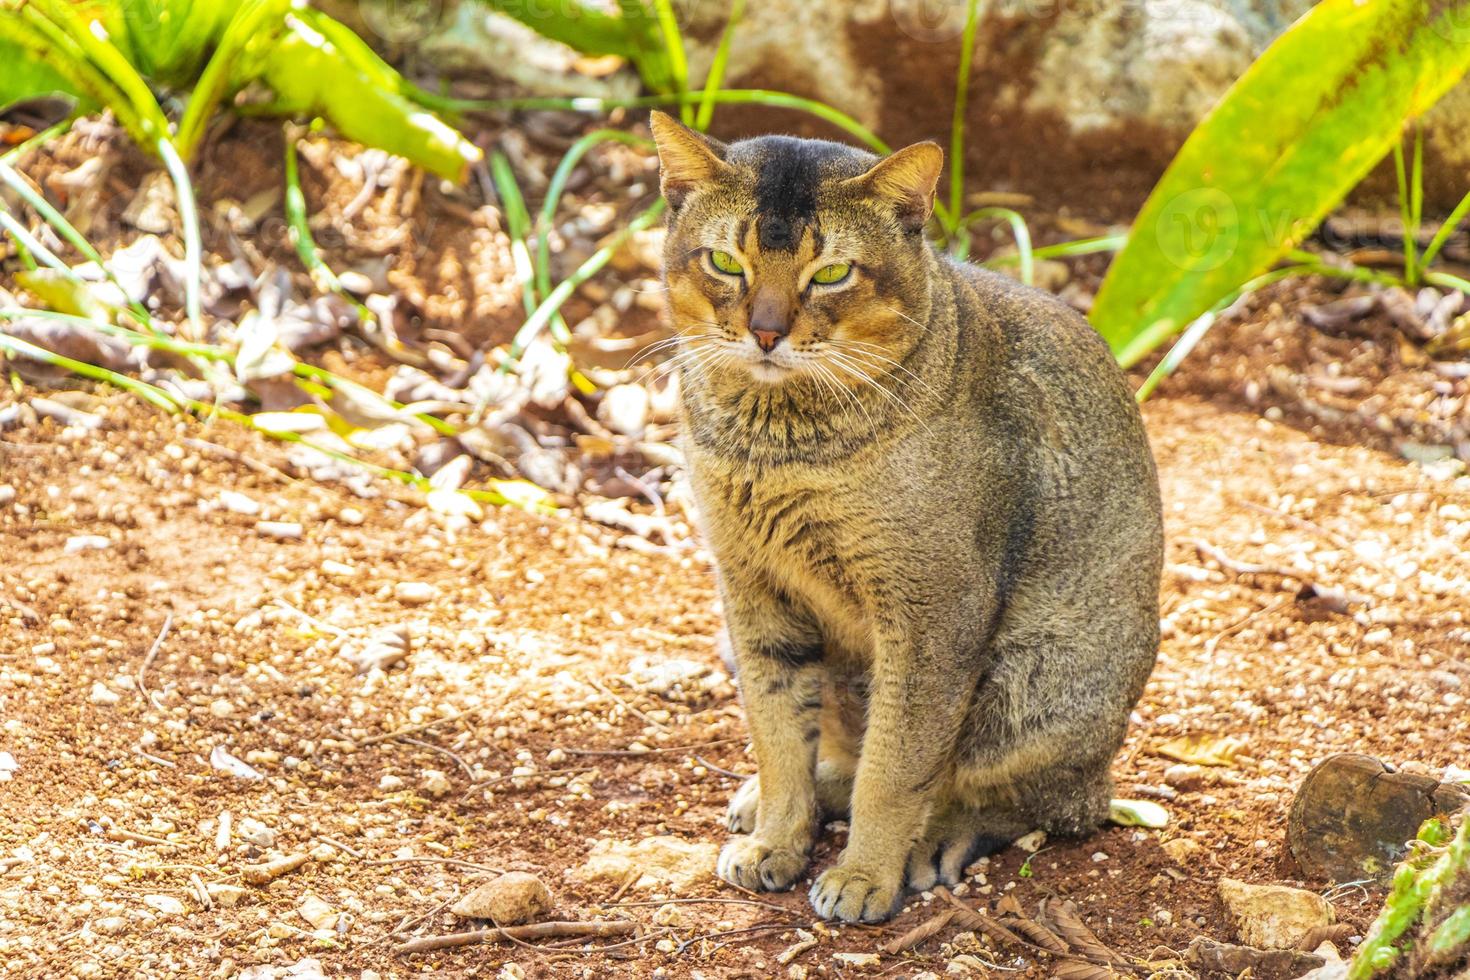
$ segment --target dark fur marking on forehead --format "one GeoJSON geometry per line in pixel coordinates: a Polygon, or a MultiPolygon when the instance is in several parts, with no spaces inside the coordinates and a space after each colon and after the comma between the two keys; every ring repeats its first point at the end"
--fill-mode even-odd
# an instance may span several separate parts
{"type": "Polygon", "coordinates": [[[818,189],[824,182],[859,175],[870,166],[874,158],[860,150],[836,143],[779,136],[768,136],[740,142],[731,147],[729,162],[750,167],[756,173],[755,194],[759,244],[763,249],[794,251],[801,239],[804,228],[816,215],[818,189]]]}

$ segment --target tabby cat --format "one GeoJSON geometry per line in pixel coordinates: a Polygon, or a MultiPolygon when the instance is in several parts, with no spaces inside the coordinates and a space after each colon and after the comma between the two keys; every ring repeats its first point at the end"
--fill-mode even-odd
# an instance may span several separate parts
{"type": "Polygon", "coordinates": [[[654,112],[663,193],[671,206],[664,273],[678,345],[685,447],[703,532],[712,548],[758,769],[730,806],[731,839],[717,862],[720,877],[748,889],[784,890],[802,877],[823,819],[849,818],[847,847],[810,888],[811,904],[822,917],[876,922],[892,914],[905,889],[955,883],[971,858],[1037,828],[1065,836],[1087,833],[1108,814],[1109,767],[1156,657],[1162,534],[1157,477],[1139,411],[1108,349],[1083,318],[1051,296],[942,255],[923,237],[944,157],[935,143],[919,143],[880,159],[850,146],[774,135],[723,145],[654,112]]]}

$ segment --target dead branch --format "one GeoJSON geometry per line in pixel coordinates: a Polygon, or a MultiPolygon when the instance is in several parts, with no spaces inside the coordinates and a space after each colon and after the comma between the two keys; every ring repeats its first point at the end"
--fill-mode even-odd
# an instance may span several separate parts
{"type": "Polygon", "coordinates": [[[890,955],[895,955],[918,945],[943,931],[960,912],[956,909],[949,909],[920,924],[882,947],[883,952],[890,955]]]}
{"type": "Polygon", "coordinates": [[[554,921],[518,926],[484,929],[423,938],[394,946],[392,951],[398,956],[490,942],[574,937],[583,938],[596,938],[627,935],[637,929],[637,923],[629,921],[581,922],[554,921]]]}
{"type": "Polygon", "coordinates": [[[158,654],[162,644],[171,629],[173,617],[170,610],[166,615],[163,625],[141,663],[135,678],[136,684],[139,692],[146,702],[159,710],[164,710],[163,706],[156,700],[146,687],[145,678],[146,672],[158,654]]]}

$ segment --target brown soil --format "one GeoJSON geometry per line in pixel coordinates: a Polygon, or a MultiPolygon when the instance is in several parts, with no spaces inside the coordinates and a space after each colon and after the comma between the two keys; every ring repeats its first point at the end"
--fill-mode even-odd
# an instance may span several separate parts
{"type": "MultiPolygon", "coordinates": [[[[943,973],[952,955],[972,951],[1023,978],[1056,976],[1055,962],[1009,951],[950,945],[952,929],[869,971],[832,959],[835,952],[873,952],[944,907],[918,895],[895,921],[876,928],[815,927],[803,891],[755,899],[707,878],[684,888],[572,879],[598,841],[637,841],[655,834],[718,845],[726,800],[752,764],[734,688],[648,693],[629,674],[639,657],[722,670],[712,566],[686,535],[656,545],[569,513],[544,518],[505,508],[465,527],[432,514],[417,493],[378,484],[370,499],[298,476],[280,447],[228,426],[168,419],[108,392],[45,392],[22,386],[0,392],[0,409],[45,394],[106,415],[100,432],[76,433],[47,420],[0,431],[0,555],[0,747],[19,767],[0,787],[0,973],[7,977],[236,977],[252,966],[319,959],[328,976],[519,976],[665,976],[774,976],[799,927],[821,940],[793,962],[817,975],[943,973]],[[482,945],[398,958],[394,943],[471,927],[445,910],[493,869],[531,870],[553,887],[559,919],[632,918],[646,940],[604,949],[482,945]],[[203,906],[195,884],[239,884],[245,867],[289,853],[311,860],[230,905],[203,906]],[[346,657],[385,627],[406,627],[413,641],[405,663],[360,675],[346,657]],[[310,895],[342,914],[333,930],[319,933],[298,911],[310,895]],[[257,519],[300,522],[300,540],[264,537],[257,519]],[[221,748],[263,776],[242,779],[210,764],[221,748]],[[245,494],[264,508],[250,517],[221,506],[222,491],[245,494]],[[90,534],[111,542],[104,550],[67,549],[90,534]],[[405,582],[428,587],[421,603],[396,591],[405,582]]],[[[1446,463],[1423,468],[1399,457],[1402,439],[1458,449],[1469,398],[1456,368],[1430,363],[1376,315],[1346,338],[1305,327],[1300,309],[1336,297],[1315,283],[1266,292],[1210,337],[1145,410],[1163,480],[1170,546],[1161,599],[1162,656],[1114,770],[1121,797],[1160,799],[1172,815],[1163,832],[1110,827],[1083,841],[1050,843],[1032,858],[1012,847],[971,870],[964,901],[1070,899],[1102,941],[1127,956],[1162,965],[1199,937],[1234,940],[1215,887],[1219,877],[1293,882],[1282,839],[1293,791],[1314,763],[1338,751],[1360,751],[1433,774],[1470,756],[1465,704],[1470,483],[1446,463]],[[1244,741],[1234,760],[1192,791],[1165,786],[1162,743],[1191,733],[1244,741]],[[1312,593],[1312,585],[1366,596],[1346,612],[1312,593]],[[1223,559],[1289,570],[1247,574],[1219,567],[1223,559]]],[[[497,213],[474,188],[466,197],[400,174],[355,212],[361,175],[337,167],[325,149],[302,161],[324,251],[337,269],[371,269],[374,257],[398,256],[389,284],[411,309],[415,336],[501,343],[521,318],[497,213]]],[[[212,215],[225,199],[246,203],[278,186],[279,139],[265,123],[245,123],[202,164],[201,200],[212,215]]],[[[151,165],[120,150],[96,222],[116,233],[116,217],[151,165]]],[[[294,261],[270,200],[248,238],[261,265],[294,261]]],[[[1381,890],[1329,890],[1339,918],[1362,931],[1382,900],[1381,890]]],[[[346,340],[327,363],[376,383],[386,370],[346,340]]],[[[578,200],[614,202],[605,158],[578,200]]],[[[844,839],[835,829],[817,850],[813,871],[829,864],[844,839]]],[[[1104,261],[1094,256],[1071,267],[1083,292],[1104,261]]],[[[605,297],[624,282],[612,276],[583,293],[605,297]]],[[[617,330],[633,334],[653,322],[646,310],[617,330]]],[[[229,254],[221,218],[210,250],[229,254]]]]}
{"type": "MultiPolygon", "coordinates": [[[[484,946],[395,960],[387,936],[406,919],[428,915],[403,935],[450,930],[437,905],[472,886],[476,870],[391,858],[447,858],[536,872],[554,886],[564,918],[591,917],[618,889],[564,883],[597,839],[670,834],[691,841],[721,841],[723,806],[736,782],[716,769],[750,772],[740,711],[728,686],[689,706],[635,692],[622,677],[634,657],[686,658],[717,668],[718,618],[707,561],[630,552],[601,526],[502,509],[477,528],[449,533],[408,497],[363,501],[313,483],[275,480],[183,440],[204,439],[272,463],[277,450],[234,431],[158,417],[112,396],[99,437],[68,440],[49,421],[0,440],[4,480],[18,495],[0,518],[0,594],[6,625],[0,636],[1,745],[21,767],[0,792],[0,857],[23,857],[0,880],[0,940],[10,976],[230,976],[246,965],[320,958],[328,970],[491,975],[511,960],[544,977],[595,973],[767,976],[791,929],[660,955],[646,945],[600,955],[484,946]],[[232,908],[198,909],[189,879],[229,881],[263,849],[238,839],[214,846],[221,811],[260,820],[278,835],[272,852],[320,855],[232,908]],[[407,667],[363,679],[336,651],[374,628],[407,623],[415,639],[407,667]],[[266,506],[265,516],[303,522],[302,541],[265,539],[246,518],[215,507],[221,490],[243,492],[266,506]],[[492,779],[516,768],[594,767],[583,796],[537,779],[472,786],[460,761],[492,779]],[[294,911],[309,893],[350,914],[347,930],[333,942],[318,941],[294,911]],[[208,758],[221,745],[266,776],[251,782],[211,769],[208,758]],[[429,583],[436,597],[413,607],[392,598],[397,583],[429,583]],[[112,548],[67,554],[68,538],[102,534],[112,548]],[[436,799],[423,786],[426,769],[446,772],[453,789],[436,799]],[[169,917],[144,899],[176,895],[190,911],[169,917]],[[171,628],[136,690],[146,653],[171,613],[171,628]],[[368,739],[437,721],[413,742],[368,739]],[[637,745],[658,749],[642,755],[579,755],[637,745]],[[327,559],[352,566],[349,578],[322,571],[327,559]],[[116,704],[94,703],[96,684],[118,695],[116,704]],[[367,515],[361,527],[343,522],[349,506],[367,515]],[[108,837],[143,833],[168,845],[108,837]]],[[[1102,940],[1132,957],[1230,935],[1213,884],[1223,874],[1261,882],[1291,879],[1281,839],[1293,787],[1325,754],[1352,749],[1435,770],[1470,753],[1462,694],[1470,666],[1462,657],[1469,490],[1369,448],[1331,446],[1250,413],[1172,397],[1147,410],[1162,473],[1171,542],[1163,593],[1164,649],[1115,772],[1122,796],[1158,795],[1166,761],[1152,750],[1180,733],[1232,735],[1248,743],[1216,787],[1178,794],[1165,832],[1110,828],[1085,841],[1053,844],[1028,863],[1014,848],[995,857],[968,891],[1073,899],[1102,940]],[[1372,594],[1363,612],[1344,616],[1297,595],[1306,579],[1372,594]],[[1224,574],[1200,558],[1200,540],[1236,559],[1301,568],[1300,577],[1224,574]],[[1177,866],[1159,845],[1184,836],[1201,844],[1199,857],[1177,866]]],[[[752,904],[678,905],[677,938],[768,923],[812,927],[803,894],[769,897],[783,912],[752,904]]],[[[919,899],[883,928],[837,930],[803,961],[833,966],[832,951],[872,950],[937,911],[919,899]]],[[[1343,920],[1366,925],[1378,896],[1356,889],[1333,897],[1343,920]]],[[[945,968],[935,940],[891,969],[945,968]]],[[[743,897],[708,881],[681,897],[743,897]]],[[[654,929],[654,904],[619,911],[654,929]]],[[[831,860],[838,834],[818,851],[816,868],[831,860]]],[[[1025,976],[1048,976],[1046,965],[1018,963],[1025,976]]]]}

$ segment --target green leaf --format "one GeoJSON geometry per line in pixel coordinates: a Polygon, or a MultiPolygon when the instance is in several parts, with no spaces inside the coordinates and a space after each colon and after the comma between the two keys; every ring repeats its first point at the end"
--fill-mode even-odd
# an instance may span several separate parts
{"type": "Polygon", "coordinates": [[[1399,138],[1403,122],[1427,111],[1470,67],[1470,0],[1323,0],[1273,43],[1194,130],[1144,205],[1126,246],[1113,263],[1092,308],[1092,321],[1125,366],[1132,364],[1243,283],[1267,269],[1316,228],[1329,211],[1383,158],[1399,138]]]}
{"type": "Polygon", "coordinates": [[[407,83],[352,32],[334,20],[312,9],[299,9],[286,16],[286,30],[279,40],[259,55],[258,75],[278,96],[272,108],[281,113],[321,114],[344,137],[397,154],[447,179],[463,181],[471,165],[481,159],[481,151],[458,132],[411,100],[407,83]]]}
{"type": "MultiPolygon", "coordinates": [[[[89,109],[95,105],[82,88],[31,50],[24,46],[3,36],[5,31],[0,27],[0,63],[6,66],[5,72],[0,72],[0,112],[27,100],[51,96],[62,96],[72,98],[82,110],[89,109]]],[[[10,16],[0,11],[0,18],[10,16]]]]}

